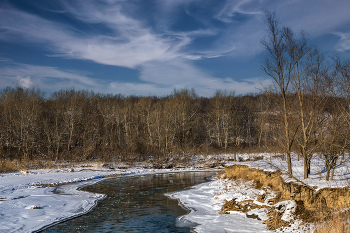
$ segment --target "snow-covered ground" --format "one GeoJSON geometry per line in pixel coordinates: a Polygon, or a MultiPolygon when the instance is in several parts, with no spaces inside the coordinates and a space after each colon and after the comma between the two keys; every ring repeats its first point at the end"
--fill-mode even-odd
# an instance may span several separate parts
{"type": "MultiPolygon", "coordinates": [[[[238,211],[228,211],[230,214],[221,214],[219,213],[225,201],[234,199],[238,202],[252,200],[255,205],[273,206],[266,203],[262,203],[257,200],[258,195],[269,192],[270,198],[274,197],[274,193],[267,191],[254,189],[255,185],[251,181],[247,182],[238,182],[234,180],[226,179],[219,179],[200,184],[195,186],[190,189],[178,191],[173,193],[167,194],[168,197],[179,200],[184,207],[190,210],[189,214],[179,217],[176,224],[181,227],[192,227],[196,232],[201,233],[231,232],[234,233],[243,232],[247,233],[266,232],[273,232],[266,229],[266,225],[262,222],[267,219],[267,208],[253,209],[245,213],[238,211]]],[[[300,233],[309,232],[309,225],[305,226],[300,226],[301,221],[294,218],[294,212],[296,208],[296,204],[293,200],[278,202],[275,206],[281,206],[283,211],[282,220],[293,223],[289,227],[285,227],[276,231],[279,232],[291,232],[300,233]]]]}
{"type": "MultiPolygon", "coordinates": [[[[236,184],[232,181],[220,179],[197,185],[189,189],[167,194],[168,197],[175,199],[179,199],[182,205],[186,208],[190,210],[190,213],[177,219],[177,226],[184,227],[193,227],[196,232],[202,233],[233,232],[249,232],[253,233],[260,232],[271,232],[265,229],[265,225],[257,219],[247,218],[245,213],[239,212],[233,212],[230,214],[219,214],[218,212],[220,211],[225,199],[229,200],[233,198],[244,198],[255,196],[251,191],[246,190],[243,185],[238,189],[232,189],[236,184]]],[[[261,216],[266,215],[263,209],[260,210],[261,216]]]]}
{"type": "MultiPolygon", "coordinates": [[[[189,171],[193,171],[197,169],[156,169],[134,168],[124,170],[93,167],[92,168],[77,167],[73,169],[50,169],[0,174],[0,232],[32,232],[56,223],[86,213],[105,195],[85,192],[78,190],[82,186],[89,185],[102,180],[104,176],[119,175],[131,175],[189,171]],[[51,184],[65,184],[60,186],[51,187],[51,184]]],[[[247,218],[245,213],[233,211],[228,214],[218,214],[225,200],[231,200],[237,197],[237,201],[248,200],[255,200],[261,191],[255,189],[248,182],[240,183],[230,180],[219,179],[200,184],[192,188],[169,194],[169,197],[179,199],[183,206],[191,210],[189,214],[181,217],[177,221],[178,226],[192,226],[198,232],[268,232],[262,221],[251,218],[247,218]]],[[[293,159],[293,173],[297,178],[311,186],[317,186],[318,189],[326,186],[339,187],[349,185],[350,175],[348,163],[338,167],[335,172],[334,181],[326,182],[324,165],[320,159],[312,160],[312,171],[309,179],[302,180],[303,162],[293,159]]],[[[242,154],[237,156],[243,161],[237,163],[268,170],[275,170],[277,166],[283,170],[286,166],[285,162],[269,154],[242,154]],[[263,158],[254,162],[254,157],[263,158]],[[270,167],[269,162],[275,165],[270,167]]],[[[267,219],[265,209],[256,209],[247,213],[258,216],[262,220],[267,219]]],[[[233,159],[233,155],[225,155],[214,158],[221,160],[233,159]]],[[[288,208],[293,208],[293,202],[281,203],[288,208]]],[[[295,231],[295,225],[289,231],[295,231]]],[[[196,167],[204,167],[202,163],[196,167]]],[[[202,159],[203,155],[197,158],[202,159]]],[[[233,164],[237,162],[229,162],[233,164]]]]}
{"type": "MultiPolygon", "coordinates": [[[[308,179],[303,179],[304,174],[303,169],[303,161],[302,157],[298,162],[296,154],[292,158],[292,164],[293,176],[304,183],[308,185],[313,187],[317,187],[316,190],[326,187],[331,187],[335,188],[349,186],[350,184],[350,161],[344,161],[341,165],[336,167],[334,174],[333,180],[329,181],[326,181],[326,171],[324,163],[321,158],[315,156],[311,161],[311,173],[308,179]]],[[[243,154],[239,156],[243,162],[230,162],[225,165],[241,164],[245,164],[251,167],[260,169],[268,171],[274,171],[280,169],[283,171],[287,171],[287,162],[278,157],[274,157],[275,154],[262,153],[260,154],[243,154]],[[255,157],[262,158],[261,160],[249,161],[255,157]]],[[[289,179],[285,173],[284,177],[286,181],[297,181],[293,179],[289,179]]]]}

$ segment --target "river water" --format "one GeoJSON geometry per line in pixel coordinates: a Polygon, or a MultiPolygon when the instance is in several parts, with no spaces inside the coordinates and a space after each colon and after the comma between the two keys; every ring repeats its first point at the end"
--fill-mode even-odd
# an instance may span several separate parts
{"type": "Polygon", "coordinates": [[[159,232],[190,232],[190,229],[177,227],[175,226],[176,218],[187,213],[187,210],[180,207],[177,200],[170,199],[162,194],[177,191],[207,181],[209,177],[215,176],[215,172],[208,171],[206,172],[190,172],[174,173],[156,174],[137,176],[130,176],[107,179],[96,184],[83,188],[84,191],[107,194],[106,198],[98,202],[97,206],[91,211],[86,214],[74,219],[59,224],[42,231],[51,233],[62,232],[159,232]]]}

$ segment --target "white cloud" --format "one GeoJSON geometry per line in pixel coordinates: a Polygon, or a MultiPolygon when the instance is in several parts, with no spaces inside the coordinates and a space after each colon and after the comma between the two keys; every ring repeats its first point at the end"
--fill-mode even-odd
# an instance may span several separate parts
{"type": "MultiPolygon", "coordinates": [[[[260,40],[265,36],[265,25],[263,24],[264,10],[275,11],[280,22],[281,26],[286,26],[290,27],[296,32],[304,30],[313,38],[333,32],[342,27],[346,27],[350,22],[349,13],[350,5],[350,1],[346,0],[338,0],[337,3],[326,0],[315,0],[303,1],[297,0],[275,1],[251,0],[241,0],[235,1],[227,0],[225,6],[213,17],[227,23],[228,27],[222,34],[214,46],[214,50],[222,51],[231,48],[236,48],[229,54],[233,56],[253,56],[262,51],[260,44],[260,40]]],[[[346,39],[345,41],[341,44],[346,45],[346,39]]]]}
{"type": "Polygon", "coordinates": [[[92,29],[102,25],[110,31],[106,34],[99,31],[86,34],[66,25],[54,22],[11,8],[3,7],[0,11],[0,29],[4,29],[0,36],[1,40],[7,39],[13,41],[29,41],[43,43],[50,48],[55,54],[69,58],[90,60],[98,63],[133,68],[148,62],[155,61],[172,60],[175,56],[191,60],[221,56],[222,54],[236,56],[251,56],[261,52],[260,40],[263,36],[265,27],[262,22],[263,10],[276,10],[282,25],[291,26],[294,30],[305,29],[312,37],[328,33],[343,24],[349,22],[348,11],[350,4],[349,0],[339,0],[336,4],[327,0],[298,1],[294,0],[280,1],[242,0],[235,1],[227,0],[223,7],[213,14],[204,16],[210,18],[215,18],[227,23],[227,28],[218,31],[213,25],[207,24],[205,29],[199,29],[193,32],[175,33],[168,30],[169,26],[174,23],[172,19],[178,10],[184,10],[179,6],[186,6],[193,3],[200,7],[206,3],[196,0],[158,0],[155,14],[160,17],[157,21],[160,30],[155,30],[147,24],[147,20],[143,21],[136,19],[133,14],[133,9],[139,6],[133,1],[115,0],[93,1],[75,1],[61,0],[63,13],[90,25],[92,29]],[[198,37],[217,35],[216,42],[204,49],[198,50],[188,50],[190,44],[198,37]],[[169,13],[162,13],[159,11],[169,11],[169,13]],[[239,16],[245,16],[244,21],[239,16]],[[211,54],[205,56],[206,52],[211,54]]]}
{"type": "Polygon", "coordinates": [[[15,41],[30,41],[40,43],[47,43],[56,55],[72,58],[79,59],[91,60],[98,63],[133,68],[148,61],[157,60],[166,60],[182,55],[179,51],[184,46],[191,42],[189,37],[178,36],[170,38],[163,38],[163,35],[156,35],[137,21],[126,16],[121,12],[119,7],[107,8],[102,12],[95,10],[93,6],[88,7],[90,4],[84,2],[86,8],[84,12],[71,7],[66,8],[80,20],[88,21],[91,23],[105,23],[113,32],[111,36],[99,35],[87,35],[75,31],[61,24],[49,21],[33,15],[12,9],[0,9],[0,28],[6,31],[1,37],[8,40],[15,41]]]}
{"type": "Polygon", "coordinates": [[[350,33],[333,33],[336,35],[340,37],[340,41],[339,42],[336,46],[336,49],[341,52],[347,51],[350,50],[350,33]]]}
{"type": "Polygon", "coordinates": [[[225,5],[216,16],[220,20],[231,23],[237,20],[234,18],[240,14],[251,18],[256,17],[256,21],[260,20],[264,15],[264,10],[276,11],[278,17],[282,26],[288,26],[297,31],[302,29],[307,31],[312,36],[318,36],[324,33],[329,33],[329,31],[346,23],[349,23],[349,16],[350,2],[347,0],[337,0],[337,3],[327,0],[311,0],[307,1],[297,0],[273,1],[255,0],[239,0],[235,1],[227,0],[225,5]]]}
{"type": "Polygon", "coordinates": [[[147,96],[151,95],[162,96],[169,95],[173,89],[173,87],[169,86],[162,86],[150,83],[130,83],[114,82],[110,82],[104,93],[118,93],[126,95],[142,95],[147,96]]]}
{"type": "Polygon", "coordinates": [[[346,0],[337,0],[336,2],[327,0],[316,0],[302,1],[291,0],[287,1],[278,1],[279,5],[276,5],[276,9],[277,15],[280,19],[282,26],[290,26],[294,31],[305,30],[312,37],[320,36],[333,31],[342,26],[350,21],[349,14],[350,5],[350,1],[346,0]]]}
{"type": "Polygon", "coordinates": [[[252,57],[257,54],[261,52],[263,48],[262,48],[260,41],[264,36],[264,24],[260,21],[254,18],[243,23],[236,27],[232,27],[223,32],[222,37],[218,39],[215,43],[215,50],[220,51],[224,51],[227,49],[226,55],[237,57],[252,57]]]}
{"type": "MultiPolygon", "coordinates": [[[[19,84],[26,86],[37,86],[46,90],[55,90],[71,86],[105,92],[119,92],[127,94],[168,94],[173,88],[194,87],[201,95],[212,95],[216,89],[234,90],[238,94],[254,92],[260,84],[257,80],[253,79],[238,82],[231,78],[221,79],[214,77],[193,64],[193,60],[223,56],[253,56],[262,51],[260,41],[265,33],[265,27],[262,20],[262,10],[276,10],[282,26],[291,26],[294,30],[305,29],[313,37],[332,32],[349,22],[348,11],[350,4],[349,0],[339,0],[336,4],[327,0],[320,0],[300,1],[296,0],[276,1],[251,0],[227,1],[224,7],[211,15],[207,15],[208,19],[202,19],[209,21],[214,18],[221,21],[224,26],[217,28],[209,23],[197,30],[182,32],[175,32],[170,30],[174,17],[178,10],[183,10],[182,6],[187,6],[191,3],[202,7],[203,2],[196,0],[158,0],[158,10],[167,13],[155,12],[160,18],[156,20],[159,28],[151,28],[147,21],[137,20],[132,10],[137,6],[134,1],[121,0],[75,1],[62,1],[62,13],[89,26],[91,33],[82,32],[69,25],[48,20],[35,15],[12,8],[4,7],[0,9],[0,40],[15,42],[33,42],[50,49],[54,56],[61,56],[66,58],[88,60],[102,64],[139,69],[141,73],[140,78],[143,83],[125,83],[118,81],[97,80],[89,77],[81,72],[64,70],[53,67],[35,66],[20,64],[0,68],[2,76],[0,86],[19,84]],[[215,37],[208,45],[197,48],[191,46],[195,39],[211,36],[215,37]]],[[[349,33],[338,33],[340,40],[337,49],[342,52],[350,47],[349,33]]],[[[194,17],[204,17],[202,14],[194,17]]]]}
{"type": "Polygon", "coordinates": [[[0,78],[0,88],[4,88],[8,86],[18,86],[26,88],[36,87],[46,92],[53,92],[62,89],[72,88],[93,90],[97,92],[108,94],[122,94],[129,95],[133,94],[138,95],[156,95],[158,96],[170,94],[174,88],[194,88],[199,95],[208,96],[212,95],[219,89],[233,91],[237,94],[256,92],[260,86],[261,88],[260,79],[252,79],[239,82],[235,81],[231,78],[220,79],[212,77],[204,72],[197,69],[183,61],[175,61],[155,64],[146,64],[141,71],[141,75],[142,83],[135,83],[115,81],[99,80],[91,78],[79,71],[73,71],[61,70],[55,67],[36,66],[32,65],[14,63],[8,66],[0,68],[1,77],[0,78]],[[163,67],[159,70],[157,67],[163,67]]]}
{"type": "Polygon", "coordinates": [[[25,77],[23,78],[19,76],[17,76],[17,85],[24,88],[32,88],[34,86],[34,82],[31,80],[30,76],[25,77]]]}
{"type": "Polygon", "coordinates": [[[263,15],[263,9],[259,6],[261,6],[258,1],[250,0],[242,0],[238,1],[227,1],[225,5],[217,15],[215,16],[217,19],[226,23],[231,23],[235,21],[235,17],[237,14],[252,15],[256,15],[260,16],[263,15]]]}
{"type": "Polygon", "coordinates": [[[179,86],[184,87],[190,85],[198,84],[198,81],[206,77],[209,77],[209,75],[201,71],[188,62],[179,59],[175,59],[170,61],[164,61],[162,62],[158,61],[146,63],[141,67],[141,72],[140,79],[147,82],[152,82],[160,85],[164,85],[179,86]]]}
{"type": "Polygon", "coordinates": [[[86,76],[73,71],[68,71],[60,70],[54,67],[38,66],[24,64],[12,63],[11,65],[0,67],[1,78],[0,89],[8,86],[16,86],[16,85],[27,88],[33,87],[37,87],[45,91],[55,91],[60,89],[64,89],[74,87],[78,89],[102,89],[103,81],[93,79],[86,76]]]}
{"type": "Polygon", "coordinates": [[[212,96],[217,89],[233,91],[237,94],[241,94],[257,92],[259,88],[262,89],[261,82],[264,80],[258,79],[249,79],[238,82],[229,77],[224,79],[213,77],[206,72],[200,70],[187,61],[177,59],[166,62],[154,62],[145,64],[142,66],[140,79],[146,82],[151,82],[160,86],[167,86],[171,88],[195,88],[199,95],[208,96],[212,96]]]}

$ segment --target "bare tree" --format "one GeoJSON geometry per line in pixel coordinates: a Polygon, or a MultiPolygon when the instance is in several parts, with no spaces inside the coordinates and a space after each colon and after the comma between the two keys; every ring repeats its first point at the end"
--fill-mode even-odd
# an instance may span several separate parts
{"type": "Polygon", "coordinates": [[[266,12],[266,21],[268,37],[261,41],[262,44],[267,52],[265,60],[262,64],[262,69],[267,75],[271,77],[274,83],[272,93],[277,95],[280,99],[281,105],[279,111],[283,120],[282,123],[284,127],[284,140],[282,143],[284,152],[287,158],[288,168],[288,172],[292,177],[292,166],[291,157],[292,147],[294,140],[294,132],[292,132],[290,118],[292,101],[291,92],[291,75],[289,75],[289,68],[291,65],[288,56],[288,42],[286,37],[287,33],[290,29],[286,28],[280,28],[279,23],[274,12],[266,12]]]}

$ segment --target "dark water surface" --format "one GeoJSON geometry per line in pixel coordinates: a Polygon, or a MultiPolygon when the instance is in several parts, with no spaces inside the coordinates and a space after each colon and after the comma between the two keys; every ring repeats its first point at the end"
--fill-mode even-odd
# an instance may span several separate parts
{"type": "Polygon", "coordinates": [[[105,180],[93,185],[84,188],[81,190],[97,193],[102,193],[107,195],[106,199],[101,200],[94,209],[86,214],[74,219],[59,224],[42,231],[51,233],[56,232],[191,232],[186,228],[180,228],[175,226],[175,221],[177,217],[185,214],[188,212],[180,207],[177,200],[172,200],[163,195],[165,193],[183,189],[206,181],[208,177],[214,176],[216,172],[183,172],[181,173],[174,173],[119,177],[105,180]]]}

